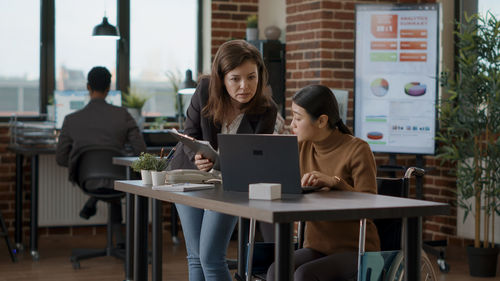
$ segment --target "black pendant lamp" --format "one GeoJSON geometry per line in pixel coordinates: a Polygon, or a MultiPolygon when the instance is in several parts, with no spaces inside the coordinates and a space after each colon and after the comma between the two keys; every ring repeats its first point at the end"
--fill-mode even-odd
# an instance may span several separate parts
{"type": "Polygon", "coordinates": [[[101,24],[95,26],[92,33],[92,36],[97,36],[103,38],[107,38],[119,40],[120,36],[118,28],[110,24],[109,24],[108,20],[106,16],[104,16],[101,24]]]}

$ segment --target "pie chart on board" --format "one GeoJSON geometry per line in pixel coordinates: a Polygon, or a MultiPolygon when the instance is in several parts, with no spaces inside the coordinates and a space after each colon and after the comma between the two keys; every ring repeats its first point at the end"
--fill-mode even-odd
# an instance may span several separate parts
{"type": "Polygon", "coordinates": [[[386,95],[388,91],[389,87],[389,84],[387,80],[383,78],[377,78],[371,83],[370,87],[373,94],[378,97],[382,97],[386,95]]]}
{"type": "Polygon", "coordinates": [[[426,85],[422,84],[419,82],[409,82],[411,83],[407,83],[404,88],[405,94],[409,95],[410,96],[421,96],[425,94],[426,92],[426,85]]]}
{"type": "Polygon", "coordinates": [[[383,134],[381,132],[373,131],[374,132],[370,132],[367,134],[367,138],[373,140],[378,140],[383,138],[383,134]]]}

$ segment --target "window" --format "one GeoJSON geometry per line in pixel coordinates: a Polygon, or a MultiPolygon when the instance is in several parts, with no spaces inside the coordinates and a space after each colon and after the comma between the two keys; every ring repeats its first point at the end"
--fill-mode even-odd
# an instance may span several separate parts
{"type": "Polygon", "coordinates": [[[21,115],[38,115],[40,107],[39,80],[40,58],[39,54],[40,50],[40,0],[24,0],[18,1],[0,0],[0,37],[4,39],[0,45],[0,116],[10,116],[15,113],[21,115]]]}
{"type": "Polygon", "coordinates": [[[197,11],[198,7],[197,0],[186,0],[182,1],[170,0],[131,0],[130,27],[130,72],[131,88],[143,93],[150,97],[143,108],[143,115],[148,116],[176,116],[176,99],[171,82],[173,78],[177,84],[184,79],[186,70],[191,69],[193,74],[197,73],[195,66],[196,61],[197,31],[197,11]]]}
{"type": "Polygon", "coordinates": [[[105,13],[111,25],[116,25],[117,13],[116,5],[114,1],[109,1],[106,6],[106,1],[98,0],[56,0],[56,6],[55,51],[56,55],[55,73],[56,81],[55,90],[86,90],[86,77],[91,68],[95,66],[105,66],[112,74],[112,78],[111,89],[115,89],[116,75],[116,40],[105,39],[92,37],[92,31],[95,26],[101,23],[105,13]]]}
{"type": "Polygon", "coordinates": [[[488,11],[492,13],[497,19],[500,17],[500,2],[497,0],[478,0],[478,12],[481,14],[485,15],[488,11]]]}

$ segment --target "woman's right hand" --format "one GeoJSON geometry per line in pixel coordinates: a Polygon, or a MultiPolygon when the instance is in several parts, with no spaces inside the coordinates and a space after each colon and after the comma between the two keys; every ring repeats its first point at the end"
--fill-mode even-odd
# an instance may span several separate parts
{"type": "Polygon", "coordinates": [[[203,157],[203,155],[199,153],[195,155],[195,164],[199,170],[203,171],[207,171],[207,172],[211,170],[214,164],[208,159],[203,157]]]}

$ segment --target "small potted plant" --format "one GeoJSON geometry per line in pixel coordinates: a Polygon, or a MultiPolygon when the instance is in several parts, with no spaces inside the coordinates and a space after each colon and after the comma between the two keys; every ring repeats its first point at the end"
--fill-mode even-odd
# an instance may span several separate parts
{"type": "Polygon", "coordinates": [[[151,154],[142,152],[137,160],[135,160],[132,164],[132,169],[136,172],[140,172],[143,184],[152,184],[152,176],[151,171],[155,170],[156,166],[157,166],[156,161],[157,160],[155,156],[151,154]]]}
{"type": "Polygon", "coordinates": [[[247,41],[254,41],[258,40],[258,19],[257,15],[254,14],[247,17],[246,36],[247,41]]]}
{"type": "Polygon", "coordinates": [[[163,149],[162,147],[162,149],[159,158],[154,158],[154,167],[152,171],[151,170],[152,184],[154,186],[160,185],[164,183],[165,183],[166,173],[168,173],[164,170],[167,168],[168,160],[167,158],[164,158],[163,149]]]}
{"type": "Polygon", "coordinates": [[[128,89],[128,92],[123,95],[122,105],[127,108],[128,111],[134,119],[139,127],[142,128],[143,123],[142,112],[142,108],[149,97],[139,91],[134,87],[128,89]]]}

